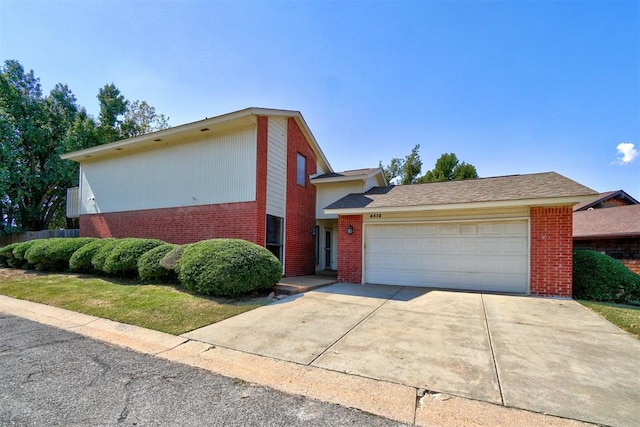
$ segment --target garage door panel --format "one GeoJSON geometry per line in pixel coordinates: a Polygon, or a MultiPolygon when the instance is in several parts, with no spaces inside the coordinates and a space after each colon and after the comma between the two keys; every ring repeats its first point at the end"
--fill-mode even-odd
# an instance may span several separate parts
{"type": "Polygon", "coordinates": [[[445,224],[383,224],[367,225],[365,229],[365,281],[369,283],[496,291],[527,293],[528,289],[528,222],[523,220],[511,221],[449,223],[445,224]]]}
{"type": "Polygon", "coordinates": [[[459,228],[459,234],[463,236],[477,236],[478,234],[478,225],[476,224],[462,224],[459,228]]]}
{"type": "Polygon", "coordinates": [[[435,239],[428,239],[427,238],[419,240],[419,250],[420,254],[425,255],[429,255],[434,254],[438,252],[438,241],[435,239]]]}
{"type": "Polygon", "coordinates": [[[418,227],[418,231],[417,235],[420,236],[424,237],[433,236],[437,236],[437,226],[431,225],[422,225],[418,227]]]}
{"type": "Polygon", "coordinates": [[[456,254],[458,251],[458,243],[456,239],[443,239],[439,240],[439,253],[456,254]]]}
{"type": "Polygon", "coordinates": [[[503,249],[504,253],[511,254],[518,254],[522,255],[527,253],[527,242],[519,240],[508,240],[503,243],[504,248],[503,249]]]}

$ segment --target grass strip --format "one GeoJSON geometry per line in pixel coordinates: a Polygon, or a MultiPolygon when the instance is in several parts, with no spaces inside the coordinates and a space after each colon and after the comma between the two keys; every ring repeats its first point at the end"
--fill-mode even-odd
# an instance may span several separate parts
{"type": "Polygon", "coordinates": [[[607,320],[640,339],[640,307],[627,305],[599,302],[579,300],[578,302],[586,307],[599,314],[607,320]]]}
{"type": "Polygon", "coordinates": [[[191,294],[173,285],[159,284],[140,284],[132,281],[73,274],[48,274],[33,272],[25,272],[21,274],[4,274],[0,279],[0,294],[20,299],[28,300],[116,321],[177,335],[208,325],[256,308],[269,302],[267,298],[262,297],[233,299],[213,298],[191,294]]]}

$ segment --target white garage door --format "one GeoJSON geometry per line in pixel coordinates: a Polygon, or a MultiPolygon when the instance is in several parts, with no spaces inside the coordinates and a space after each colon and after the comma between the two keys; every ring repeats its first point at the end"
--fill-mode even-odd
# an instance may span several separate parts
{"type": "Polygon", "coordinates": [[[522,293],[528,293],[528,224],[526,220],[493,222],[429,223],[403,224],[367,224],[365,228],[365,283],[383,284],[522,293]]]}

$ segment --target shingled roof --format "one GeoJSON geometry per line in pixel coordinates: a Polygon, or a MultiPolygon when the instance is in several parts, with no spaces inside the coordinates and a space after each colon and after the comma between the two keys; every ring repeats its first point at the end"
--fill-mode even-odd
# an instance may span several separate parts
{"type": "Polygon", "coordinates": [[[612,199],[620,199],[630,205],[633,204],[639,204],[639,202],[624,191],[622,190],[618,190],[614,191],[611,191],[599,194],[595,199],[584,202],[574,206],[574,211],[586,210],[591,207],[598,208],[600,207],[600,205],[612,199]]]}
{"type": "Polygon", "coordinates": [[[444,208],[470,204],[486,204],[499,202],[503,205],[527,204],[544,199],[544,204],[554,204],[561,203],[574,204],[591,198],[598,193],[591,189],[554,172],[541,173],[433,183],[379,187],[375,187],[365,193],[348,195],[325,208],[328,213],[367,211],[415,210],[433,208],[437,206],[444,208]]]}
{"type": "Polygon", "coordinates": [[[574,239],[606,238],[614,238],[640,236],[640,204],[581,211],[574,212],[573,217],[573,235],[574,239]]]}

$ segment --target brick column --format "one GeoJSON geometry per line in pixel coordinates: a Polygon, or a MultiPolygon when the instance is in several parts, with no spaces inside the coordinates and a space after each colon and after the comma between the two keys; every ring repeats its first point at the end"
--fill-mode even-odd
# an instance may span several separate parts
{"type": "Polygon", "coordinates": [[[531,240],[530,245],[530,291],[532,295],[572,297],[572,256],[573,252],[572,229],[573,212],[571,206],[557,206],[553,207],[530,207],[531,240]]]}
{"type": "Polygon", "coordinates": [[[362,215],[346,215],[344,216],[339,216],[338,223],[338,282],[362,283],[362,278],[363,222],[362,215]],[[353,227],[353,234],[347,234],[347,228],[349,225],[353,227]]]}

